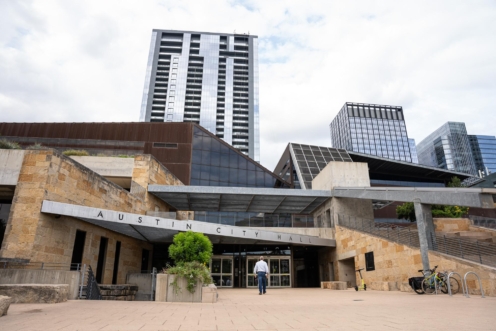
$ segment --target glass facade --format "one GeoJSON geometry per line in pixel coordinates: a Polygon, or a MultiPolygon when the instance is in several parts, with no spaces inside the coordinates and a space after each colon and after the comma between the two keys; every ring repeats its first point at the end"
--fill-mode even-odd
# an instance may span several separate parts
{"type": "Polygon", "coordinates": [[[477,173],[471,148],[466,130],[465,123],[457,122],[448,122],[428,136],[417,145],[417,150],[419,163],[440,168],[461,172],[474,175],[477,173]]]}
{"type": "Polygon", "coordinates": [[[417,151],[416,147],[415,140],[411,138],[408,139],[409,143],[411,156],[412,160],[411,162],[414,163],[418,164],[419,163],[418,158],[417,151]]]}
{"type": "Polygon", "coordinates": [[[219,34],[200,32],[161,30],[154,30],[151,43],[140,117],[140,121],[163,122],[193,122],[201,125],[211,132],[254,160],[259,162],[259,112],[258,89],[258,47],[257,36],[219,34]]]}
{"type": "Polygon", "coordinates": [[[409,162],[413,162],[409,139],[407,133],[402,107],[368,104],[346,103],[335,118],[330,125],[331,138],[333,147],[366,154],[374,155],[391,159],[409,162]]]}
{"type": "Polygon", "coordinates": [[[470,144],[476,168],[477,174],[481,176],[486,176],[493,173],[496,173],[496,136],[478,135],[469,135],[468,137],[470,144]]]}
{"type": "MultiPolygon", "coordinates": [[[[241,154],[212,135],[195,126],[193,135],[191,176],[190,185],[205,186],[227,186],[232,187],[289,188],[289,184],[282,180],[253,160],[241,154]]],[[[195,220],[223,224],[244,226],[279,227],[290,227],[294,226],[303,227],[313,226],[313,219],[308,215],[273,214],[232,212],[195,212],[195,220]]]]}

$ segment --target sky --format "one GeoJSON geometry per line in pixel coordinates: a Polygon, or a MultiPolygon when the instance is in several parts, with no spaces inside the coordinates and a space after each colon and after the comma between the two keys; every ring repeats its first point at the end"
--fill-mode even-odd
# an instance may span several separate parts
{"type": "Polygon", "coordinates": [[[183,1],[75,0],[0,0],[0,122],[126,122],[139,120],[141,102],[152,29],[163,29],[253,34],[259,37],[261,164],[270,169],[275,167],[288,142],[327,146],[331,146],[329,124],[346,101],[403,106],[408,134],[418,142],[447,121],[465,122],[469,134],[496,135],[496,1],[352,1],[275,1],[187,0],[183,1]]]}

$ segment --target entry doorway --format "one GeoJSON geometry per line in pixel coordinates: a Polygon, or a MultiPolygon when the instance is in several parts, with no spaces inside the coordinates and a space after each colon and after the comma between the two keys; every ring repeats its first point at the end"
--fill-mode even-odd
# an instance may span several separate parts
{"type": "MultiPolygon", "coordinates": [[[[267,283],[267,287],[281,287],[279,288],[287,287],[291,287],[291,264],[290,257],[272,256],[268,256],[266,260],[269,267],[269,278],[267,283]]],[[[247,257],[247,287],[257,287],[258,284],[255,278],[255,274],[253,273],[255,265],[260,259],[256,257],[247,257]]]]}
{"type": "Polygon", "coordinates": [[[356,285],[356,278],[355,263],[354,258],[347,258],[349,259],[345,259],[338,261],[338,263],[339,269],[338,267],[339,275],[339,281],[345,281],[347,282],[347,286],[348,288],[352,287],[356,285]]]}
{"type": "Polygon", "coordinates": [[[211,260],[210,266],[210,270],[211,274],[214,284],[218,287],[233,287],[234,284],[233,279],[233,256],[213,256],[211,260]]]}

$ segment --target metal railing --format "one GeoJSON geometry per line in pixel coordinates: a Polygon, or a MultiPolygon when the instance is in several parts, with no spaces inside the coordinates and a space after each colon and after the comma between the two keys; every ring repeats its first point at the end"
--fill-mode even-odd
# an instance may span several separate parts
{"type": "Polygon", "coordinates": [[[0,269],[13,269],[46,270],[51,270],[74,271],[81,271],[81,264],[57,263],[35,262],[29,262],[7,261],[0,261],[0,269]]]}
{"type": "Polygon", "coordinates": [[[97,283],[93,272],[91,266],[88,265],[86,271],[87,269],[86,277],[87,275],[86,292],[86,297],[85,295],[86,300],[102,300],[102,297],[97,283]]]}
{"type": "Polygon", "coordinates": [[[496,229],[496,218],[491,218],[479,216],[469,215],[469,219],[470,219],[473,225],[483,227],[492,229],[496,229]]]}
{"type": "MultiPolygon", "coordinates": [[[[436,234],[430,238],[432,250],[485,265],[496,267],[496,244],[493,243],[483,242],[471,239],[454,236],[450,237],[443,234],[436,234]]],[[[417,229],[412,226],[406,226],[388,223],[379,223],[372,220],[358,218],[342,215],[338,215],[338,221],[340,226],[368,233],[399,243],[415,247],[420,247],[418,233],[417,229]]]]}

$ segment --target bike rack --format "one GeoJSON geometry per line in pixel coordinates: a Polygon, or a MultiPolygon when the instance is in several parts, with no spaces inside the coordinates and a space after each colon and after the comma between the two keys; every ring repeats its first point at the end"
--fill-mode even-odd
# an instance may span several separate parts
{"type": "MultiPolygon", "coordinates": [[[[462,291],[464,296],[466,290],[464,282],[460,274],[456,272],[450,272],[447,277],[447,282],[448,292],[451,297],[452,295],[452,293],[450,283],[449,281],[452,275],[458,275],[460,279],[460,281],[462,285],[462,291]]],[[[467,292],[468,294],[468,289],[467,292]]]]}
{"type": "Polygon", "coordinates": [[[473,274],[477,277],[479,284],[481,292],[481,297],[484,298],[485,298],[483,289],[482,284],[480,278],[475,272],[471,271],[470,271],[466,273],[464,277],[464,282],[466,290],[466,295],[464,295],[468,298],[470,297],[468,291],[468,287],[466,281],[466,279],[469,274],[473,274]]]}

